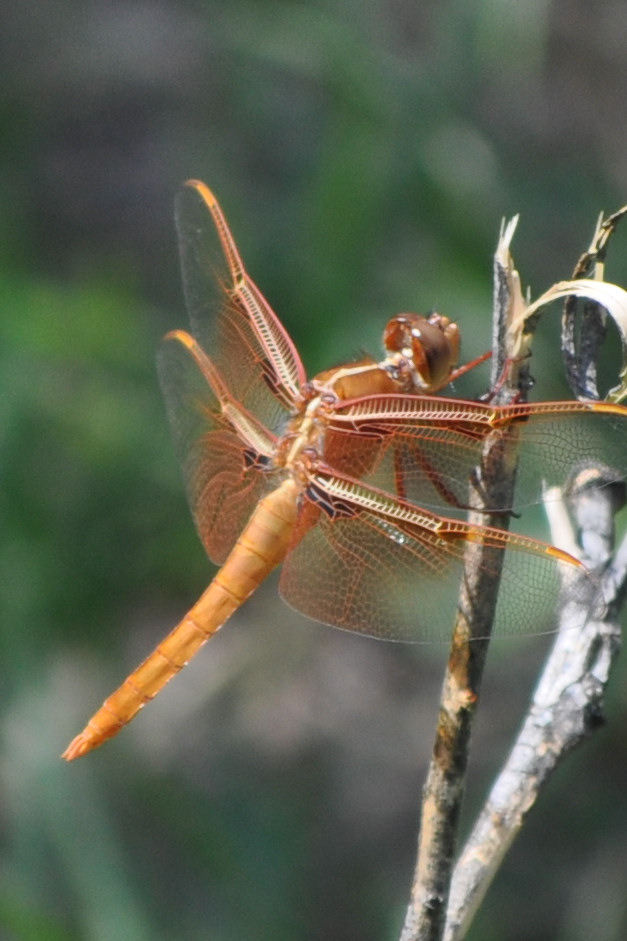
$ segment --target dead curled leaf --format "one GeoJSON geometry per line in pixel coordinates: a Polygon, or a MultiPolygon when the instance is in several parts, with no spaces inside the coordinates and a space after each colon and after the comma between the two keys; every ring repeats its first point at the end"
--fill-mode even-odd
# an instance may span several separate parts
{"type": "MultiPolygon", "coordinates": [[[[519,274],[515,267],[510,250],[510,246],[518,220],[518,215],[503,225],[495,257],[505,274],[509,296],[508,332],[506,342],[508,356],[514,359],[523,359],[529,356],[533,333],[541,310],[556,300],[570,298],[584,298],[597,304],[606,311],[613,320],[619,332],[622,351],[622,367],[619,375],[620,383],[607,394],[606,400],[617,403],[627,397],[627,291],[615,284],[603,280],[603,261],[608,235],[607,220],[599,222],[590,250],[586,254],[590,259],[596,277],[582,277],[557,282],[533,302],[523,296],[519,274]]],[[[622,210],[609,218],[614,219],[624,214],[622,210]]]]}

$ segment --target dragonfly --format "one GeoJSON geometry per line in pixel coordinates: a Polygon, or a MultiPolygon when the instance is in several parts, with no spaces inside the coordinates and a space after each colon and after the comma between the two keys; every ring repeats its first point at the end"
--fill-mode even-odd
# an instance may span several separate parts
{"type": "MultiPolygon", "coordinates": [[[[165,337],[158,361],[169,417],[198,533],[210,559],[220,567],[209,586],[185,617],[104,703],[62,755],[71,762],[118,733],[235,613],[275,568],[282,565],[279,589],[284,600],[307,617],[333,626],[380,638],[407,641],[441,639],[450,635],[466,548],[473,544],[492,548],[502,570],[495,629],[530,632],[543,630],[543,613],[557,592],[564,571],[583,564],[559,548],[504,527],[473,522],[468,516],[469,488],[488,436],[514,443],[520,458],[517,480],[517,507],[542,501],[542,480],[560,480],[582,461],[603,459],[625,472],[627,408],[593,401],[518,403],[500,406],[438,394],[469,367],[458,366],[460,329],[444,315],[403,313],[390,318],[383,333],[384,359],[367,357],[326,370],[309,380],[293,341],[246,270],[226,219],[212,191],[200,181],[188,181],[178,197],[176,213],[185,295],[193,331],[174,330],[165,337]],[[609,437],[598,439],[599,425],[609,425],[609,437]]],[[[511,506],[490,508],[516,520],[511,506]]]]}

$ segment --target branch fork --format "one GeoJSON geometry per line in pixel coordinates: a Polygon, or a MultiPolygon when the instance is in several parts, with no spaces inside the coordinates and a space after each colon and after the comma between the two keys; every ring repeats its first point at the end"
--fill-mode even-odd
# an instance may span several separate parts
{"type": "MultiPolygon", "coordinates": [[[[620,647],[620,629],[616,619],[627,581],[627,537],[614,554],[614,515],[625,503],[625,489],[611,469],[596,464],[580,468],[564,490],[547,493],[545,502],[553,544],[584,562],[585,568],[564,571],[556,638],[516,741],[455,864],[454,860],[473,716],[477,707],[492,615],[496,605],[498,582],[481,585],[477,564],[490,547],[469,545],[450,656],[444,680],[434,750],[424,791],[417,863],[401,941],[461,941],[502,860],[556,765],[602,723],[604,690],[620,647]]],[[[577,397],[596,397],[596,369],[591,367],[604,331],[598,329],[609,312],[620,332],[624,356],[627,363],[627,292],[603,280],[605,255],[610,236],[627,211],[627,206],[598,224],[590,247],[579,261],[571,280],[557,283],[534,303],[524,299],[509,249],[518,217],[503,226],[494,261],[494,294],[492,384],[498,405],[521,399],[530,386],[528,366],[532,336],[541,309],[557,298],[564,299],[563,350],[569,380],[577,397]],[[574,324],[576,304],[579,297],[588,298],[580,331],[580,352],[576,348],[574,324]],[[586,331],[595,333],[591,343],[586,341],[586,331]]],[[[490,456],[488,440],[481,473],[483,488],[489,492],[492,485],[513,497],[516,470],[511,461],[490,456]],[[497,476],[492,482],[486,468],[497,476]]],[[[624,363],[619,384],[608,396],[615,403],[626,397],[627,368],[624,363]]]]}

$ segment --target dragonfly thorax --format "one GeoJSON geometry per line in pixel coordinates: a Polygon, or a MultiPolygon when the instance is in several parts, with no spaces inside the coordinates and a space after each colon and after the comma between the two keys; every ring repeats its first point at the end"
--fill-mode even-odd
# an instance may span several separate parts
{"type": "Polygon", "coordinates": [[[384,363],[377,363],[372,357],[367,357],[362,360],[324,371],[315,376],[308,385],[312,396],[318,396],[322,406],[331,406],[335,403],[374,394],[394,393],[399,391],[399,385],[384,363]]]}

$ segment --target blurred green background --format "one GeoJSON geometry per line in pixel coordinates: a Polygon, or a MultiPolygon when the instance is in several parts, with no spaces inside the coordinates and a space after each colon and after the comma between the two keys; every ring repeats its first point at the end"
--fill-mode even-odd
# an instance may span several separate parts
{"type": "MultiPolygon", "coordinates": [[[[154,367],[154,353],[165,330],[186,326],[172,216],[173,196],[184,178],[199,177],[216,189],[250,270],[289,329],[312,372],[377,347],[384,320],[398,310],[437,308],[462,324],[465,360],[489,347],[491,260],[502,216],[523,213],[513,253],[535,295],[569,273],[592,233],[597,213],[627,202],[627,6],[560,0],[481,0],[261,2],[22,1],[5,7],[0,22],[0,193],[0,590],[1,594],[0,793],[0,938],[4,941],[214,940],[378,941],[397,938],[410,885],[422,783],[431,746],[445,649],[386,645],[305,622],[278,601],[275,582],[266,586],[217,639],[116,741],[70,767],[57,757],[99,704],[199,596],[212,572],[195,535],[171,446],[154,367]]],[[[625,668],[620,665],[609,693],[607,726],[561,769],[507,860],[469,936],[484,941],[617,941],[627,935],[625,668]]],[[[476,737],[466,814],[470,822],[516,728],[547,644],[542,640],[503,640],[493,646],[476,737]]],[[[554,324],[536,346],[537,396],[561,396],[554,324]]],[[[609,279],[627,283],[626,239],[610,253],[609,279]]],[[[482,371],[471,394],[482,392],[488,380],[482,371]]]]}

